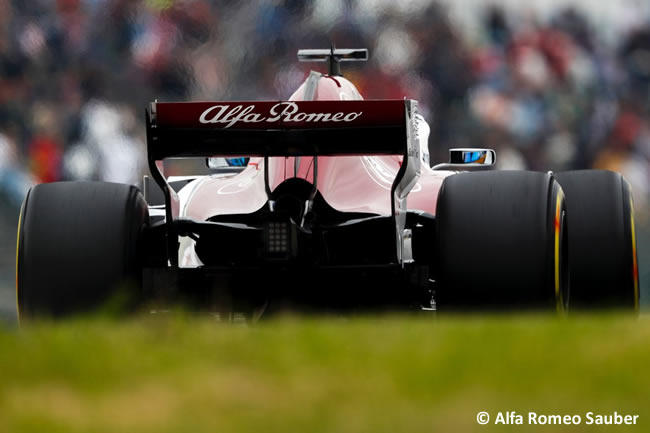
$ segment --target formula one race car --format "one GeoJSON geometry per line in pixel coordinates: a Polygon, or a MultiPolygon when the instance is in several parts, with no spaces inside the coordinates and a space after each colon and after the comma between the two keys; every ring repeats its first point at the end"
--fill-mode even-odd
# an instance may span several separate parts
{"type": "Polygon", "coordinates": [[[591,170],[556,173],[488,170],[495,164],[495,152],[488,149],[451,149],[449,162],[431,167],[428,160],[428,127],[413,100],[363,100],[355,86],[340,74],[340,62],[367,59],[367,49],[299,50],[299,60],[329,62],[329,74],[313,72],[288,100],[267,102],[222,102],[152,103],[147,113],[147,150],[152,182],[145,176],[144,197],[136,186],[97,182],[66,182],[37,185],[28,192],[21,210],[17,251],[17,297],[19,314],[56,316],[93,310],[121,293],[136,306],[180,301],[204,311],[250,315],[296,307],[326,311],[401,308],[423,310],[606,307],[637,309],[639,296],[633,206],[629,185],[618,173],[591,170]],[[162,159],[205,157],[214,174],[184,178],[166,178],[159,167],[162,159]]]}

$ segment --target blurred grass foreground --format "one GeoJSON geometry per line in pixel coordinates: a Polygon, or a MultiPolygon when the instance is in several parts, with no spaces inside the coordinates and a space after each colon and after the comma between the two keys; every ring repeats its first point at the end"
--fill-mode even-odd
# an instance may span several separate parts
{"type": "Polygon", "coordinates": [[[607,431],[648,431],[650,424],[650,383],[649,318],[614,315],[564,318],[542,316],[458,317],[391,317],[344,319],[276,319],[249,327],[220,324],[208,319],[171,316],[152,316],[121,322],[97,319],[57,323],[28,324],[20,329],[0,329],[0,432],[338,432],[607,431]],[[480,425],[475,421],[479,411],[487,411],[494,419],[498,412],[581,415],[583,424],[578,426],[480,425]],[[583,425],[588,411],[598,414],[639,414],[637,425],[615,426],[583,425]]]}

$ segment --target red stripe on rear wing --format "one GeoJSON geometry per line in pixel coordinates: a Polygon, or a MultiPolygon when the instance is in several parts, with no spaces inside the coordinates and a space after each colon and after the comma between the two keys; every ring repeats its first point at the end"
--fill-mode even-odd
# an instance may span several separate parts
{"type": "Polygon", "coordinates": [[[404,154],[407,148],[406,137],[407,120],[404,100],[377,100],[373,101],[301,101],[152,103],[148,121],[150,137],[148,150],[150,158],[161,159],[173,157],[230,155],[243,156],[355,155],[390,154],[404,154]]]}

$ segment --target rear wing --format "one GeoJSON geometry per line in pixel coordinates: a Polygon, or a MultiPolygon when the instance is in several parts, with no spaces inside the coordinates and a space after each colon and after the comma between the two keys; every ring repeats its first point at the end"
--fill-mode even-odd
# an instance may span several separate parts
{"type": "Polygon", "coordinates": [[[157,160],[176,157],[211,156],[291,156],[404,154],[406,146],[406,103],[402,100],[384,100],[380,101],[328,101],[228,102],[152,103],[149,113],[148,123],[151,134],[148,153],[157,160]]]}
{"type": "MultiPolygon", "coordinates": [[[[417,102],[412,100],[377,100],[373,101],[308,101],[152,103],[147,113],[147,147],[149,166],[152,176],[164,192],[169,244],[168,249],[176,242],[173,235],[173,221],[178,217],[179,199],[158,168],[156,162],[168,158],[220,156],[257,156],[265,158],[265,179],[270,200],[267,166],[268,157],[285,156],[403,155],[404,159],[392,187],[393,216],[395,220],[399,246],[403,244],[406,204],[406,196],[416,182],[420,172],[420,159],[416,123],[417,102]]],[[[176,264],[173,251],[168,251],[170,262],[176,264]]],[[[398,250],[398,259],[403,262],[401,246],[398,250]]]]}

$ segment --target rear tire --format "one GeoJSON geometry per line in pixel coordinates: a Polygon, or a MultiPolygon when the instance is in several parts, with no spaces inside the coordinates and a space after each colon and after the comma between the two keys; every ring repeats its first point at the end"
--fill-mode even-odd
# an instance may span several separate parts
{"type": "Polygon", "coordinates": [[[138,247],[143,227],[148,220],[148,208],[138,189],[131,185],[96,182],[61,182],[37,185],[29,191],[22,206],[18,231],[16,292],[19,316],[58,316],[89,311],[100,307],[120,291],[132,301],[138,297],[141,284],[141,270],[138,257],[138,247]]]}
{"type": "Polygon", "coordinates": [[[565,192],[567,199],[567,212],[570,223],[569,236],[569,250],[571,301],[571,307],[586,308],[631,308],[638,309],[639,299],[638,269],[634,228],[634,209],[629,184],[620,174],[611,171],[595,170],[581,170],[557,173],[555,177],[565,192]]]}
{"type": "Polygon", "coordinates": [[[446,178],[439,193],[436,215],[436,261],[434,268],[436,283],[436,298],[441,310],[446,307],[467,309],[564,308],[568,299],[566,269],[566,213],[562,189],[549,174],[517,171],[459,173],[446,178]]]}

